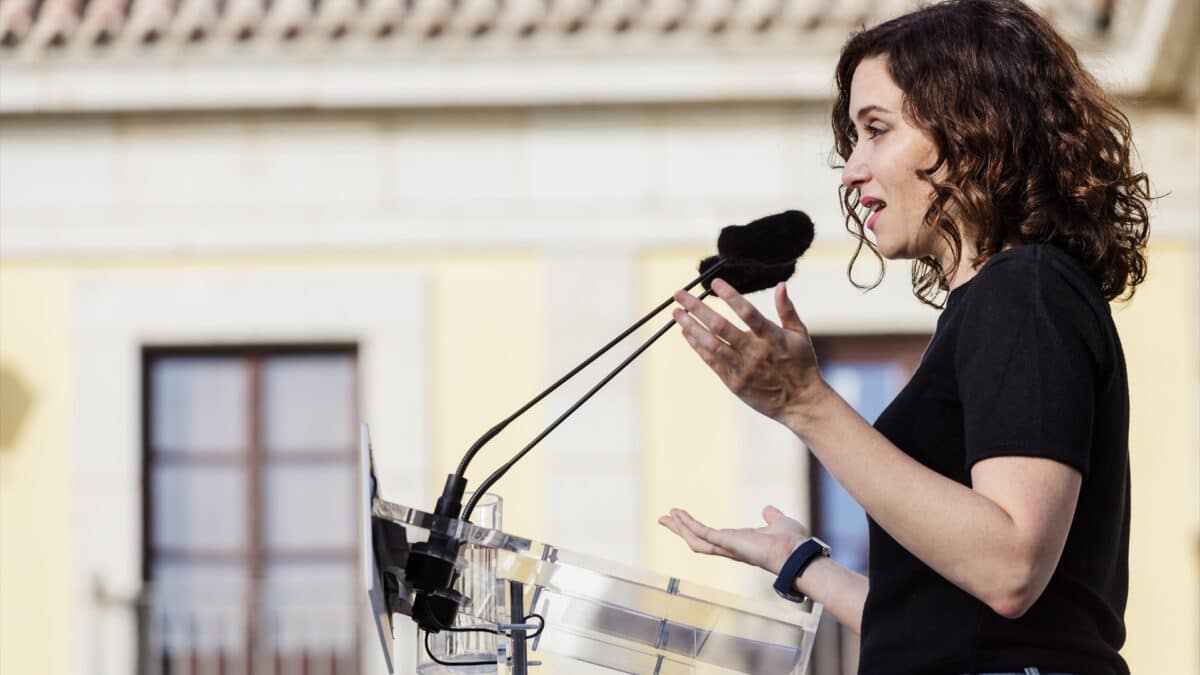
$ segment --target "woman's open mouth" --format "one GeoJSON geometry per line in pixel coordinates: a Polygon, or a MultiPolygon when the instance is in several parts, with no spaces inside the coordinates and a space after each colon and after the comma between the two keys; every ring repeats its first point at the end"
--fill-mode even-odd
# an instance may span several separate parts
{"type": "Polygon", "coordinates": [[[866,221],[866,228],[869,230],[873,230],[874,224],[879,214],[887,206],[884,204],[879,202],[878,206],[874,207],[871,214],[866,221]]]}

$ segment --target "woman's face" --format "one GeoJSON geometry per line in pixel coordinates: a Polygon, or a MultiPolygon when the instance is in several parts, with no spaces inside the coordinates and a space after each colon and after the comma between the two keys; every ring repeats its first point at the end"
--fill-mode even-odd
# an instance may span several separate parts
{"type": "Polygon", "coordinates": [[[859,204],[871,211],[864,225],[873,233],[876,245],[882,255],[889,259],[912,259],[930,255],[939,256],[946,245],[932,228],[922,225],[923,217],[932,200],[932,186],[916,176],[916,171],[930,166],[936,158],[936,146],[925,133],[907,123],[901,113],[904,95],[889,75],[883,56],[863,60],[857,67],[852,80],[849,113],[857,129],[858,140],[843,170],[842,181],[845,186],[859,190],[859,204]]]}

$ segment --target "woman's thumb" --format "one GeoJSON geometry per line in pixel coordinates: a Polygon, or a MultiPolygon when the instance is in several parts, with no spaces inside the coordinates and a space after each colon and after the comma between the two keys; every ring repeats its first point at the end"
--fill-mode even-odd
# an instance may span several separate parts
{"type": "Polygon", "coordinates": [[[787,292],[787,287],[785,282],[780,282],[776,288],[775,297],[778,314],[780,318],[781,324],[785,329],[801,331],[806,330],[787,292]]]}
{"type": "Polygon", "coordinates": [[[769,505],[763,508],[762,515],[764,520],[767,524],[771,524],[779,518],[783,516],[783,513],[778,509],[772,505],[769,505]]]}

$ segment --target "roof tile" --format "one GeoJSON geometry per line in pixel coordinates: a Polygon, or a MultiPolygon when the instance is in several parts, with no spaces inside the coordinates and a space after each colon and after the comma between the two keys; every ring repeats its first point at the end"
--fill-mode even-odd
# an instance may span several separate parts
{"type": "MultiPolygon", "coordinates": [[[[915,0],[607,0],[88,0],[0,0],[0,53],[24,45],[36,50],[73,43],[104,45],[120,41],[153,42],[162,39],[185,45],[193,42],[266,40],[281,41],[308,34],[327,41],[352,34],[375,39],[403,33],[426,39],[455,36],[497,36],[518,39],[532,33],[573,34],[577,32],[618,34],[633,30],[642,33],[689,32],[699,34],[811,30],[827,27],[843,31],[863,23],[872,23],[894,16],[917,4],[915,0]]],[[[1103,29],[1113,12],[1113,0],[1037,0],[1033,3],[1050,17],[1103,29]]]]}

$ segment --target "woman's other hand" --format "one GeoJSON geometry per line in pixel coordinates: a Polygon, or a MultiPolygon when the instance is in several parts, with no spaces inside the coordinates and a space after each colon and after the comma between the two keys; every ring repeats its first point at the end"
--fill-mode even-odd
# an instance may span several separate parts
{"type": "Polygon", "coordinates": [[[776,576],[793,551],[810,536],[807,528],[799,522],[785,515],[773,506],[766,506],[762,513],[766,525],[758,528],[724,529],[715,529],[702,524],[682,509],[671,509],[669,515],[660,517],[658,522],[679,536],[696,552],[711,555],[718,555],[756,566],[776,576]]]}
{"type": "Polygon", "coordinates": [[[800,422],[799,415],[827,388],[818,370],[816,358],[807,329],[801,321],[783,283],[775,287],[775,301],[782,325],[777,325],[766,318],[728,283],[717,278],[711,288],[744,322],[750,331],[743,331],[689,293],[680,291],[673,297],[683,307],[674,311],[673,316],[680,325],[686,340],[703,360],[739,398],[756,410],[795,429],[800,422]]]}

